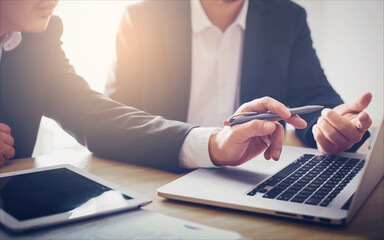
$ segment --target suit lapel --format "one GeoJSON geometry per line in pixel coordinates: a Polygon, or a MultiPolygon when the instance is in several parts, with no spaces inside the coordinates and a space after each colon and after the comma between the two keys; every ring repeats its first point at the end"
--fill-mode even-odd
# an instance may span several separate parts
{"type": "Polygon", "coordinates": [[[271,40],[271,17],[268,13],[267,9],[264,5],[263,1],[249,1],[249,4],[246,23],[246,28],[244,40],[242,64],[241,84],[240,91],[240,102],[241,104],[252,100],[257,97],[260,97],[261,92],[258,91],[262,82],[263,74],[269,60],[269,54],[268,47],[271,40]]]}

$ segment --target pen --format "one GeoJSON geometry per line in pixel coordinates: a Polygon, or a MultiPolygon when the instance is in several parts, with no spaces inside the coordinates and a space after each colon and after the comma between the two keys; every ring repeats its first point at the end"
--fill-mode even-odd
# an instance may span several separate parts
{"type": "MultiPolygon", "coordinates": [[[[267,113],[257,114],[257,112],[245,112],[243,113],[235,114],[228,119],[227,124],[229,126],[233,126],[239,124],[240,124],[253,120],[257,119],[258,120],[264,120],[276,118],[280,118],[280,116],[274,113],[270,113],[270,112],[267,113]]],[[[288,109],[292,116],[295,115],[312,113],[313,112],[318,111],[324,108],[324,106],[316,105],[310,105],[306,106],[288,109]]]]}

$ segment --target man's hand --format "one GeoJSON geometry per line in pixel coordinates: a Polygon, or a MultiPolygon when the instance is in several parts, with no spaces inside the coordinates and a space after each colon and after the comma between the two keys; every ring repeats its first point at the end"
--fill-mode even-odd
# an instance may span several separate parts
{"type": "Polygon", "coordinates": [[[372,124],[372,120],[366,112],[362,111],[367,108],[372,98],[372,94],[368,92],[363,95],[356,101],[339,105],[333,109],[324,109],[321,116],[313,127],[312,130],[314,137],[317,143],[318,150],[323,153],[329,155],[334,155],[343,151],[347,150],[352,147],[355,143],[359,142],[364,134],[372,124]]]}
{"type": "MultiPolygon", "coordinates": [[[[273,158],[275,161],[279,159],[282,148],[284,137],[284,129],[282,125],[276,121],[281,119],[274,119],[272,120],[255,120],[230,127],[226,125],[220,132],[211,135],[209,142],[209,151],[212,163],[218,166],[226,165],[235,166],[239,165],[249,160],[263,152],[266,159],[273,158]]],[[[265,97],[243,104],[235,113],[248,112],[253,112],[264,113],[269,111],[277,114],[285,121],[291,124],[297,128],[305,128],[307,123],[297,115],[292,116],[286,106],[279,102],[269,97],[265,97]]]]}
{"type": "Polygon", "coordinates": [[[0,124],[0,167],[4,165],[5,161],[9,160],[10,159],[15,156],[15,151],[13,147],[14,143],[14,140],[12,136],[11,135],[11,129],[8,125],[1,123],[0,124]]]}

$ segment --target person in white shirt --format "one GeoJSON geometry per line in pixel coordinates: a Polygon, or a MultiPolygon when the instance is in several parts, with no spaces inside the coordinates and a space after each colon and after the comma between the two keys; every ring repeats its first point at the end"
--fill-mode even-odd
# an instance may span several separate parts
{"type": "Polygon", "coordinates": [[[153,114],[158,114],[170,119],[185,121],[203,126],[222,126],[222,121],[232,115],[236,108],[250,100],[268,96],[278,100],[288,106],[293,107],[308,105],[322,105],[326,107],[323,111],[302,116],[309,125],[304,129],[297,129],[297,136],[307,145],[330,155],[345,151],[355,151],[369,135],[368,129],[372,122],[369,115],[363,110],[370,104],[372,93],[365,93],[354,102],[345,104],[328,82],[313,47],[304,9],[291,1],[272,0],[266,1],[232,0],[200,0],[198,1],[145,1],[127,6],[123,14],[116,39],[116,56],[111,69],[106,92],[110,97],[123,103],[137,107],[153,114]]]}
{"type": "MultiPolygon", "coordinates": [[[[277,160],[280,155],[284,136],[283,127],[276,121],[266,121],[256,120],[232,127],[227,126],[222,129],[201,127],[152,115],[132,107],[125,106],[91,89],[84,79],[77,75],[63,52],[60,39],[63,29],[61,19],[51,15],[57,4],[57,0],[10,1],[0,0],[0,43],[2,54],[0,62],[0,165],[11,163],[10,159],[31,157],[36,139],[41,117],[46,116],[55,120],[69,133],[96,155],[105,158],[177,172],[190,168],[206,166],[238,165],[265,151],[265,157],[277,160]],[[203,156],[201,160],[195,161],[195,156],[203,156]]],[[[242,105],[236,112],[252,111],[277,113],[284,120],[299,128],[305,128],[306,122],[297,116],[291,116],[286,106],[271,98],[261,98],[242,105]]]]}

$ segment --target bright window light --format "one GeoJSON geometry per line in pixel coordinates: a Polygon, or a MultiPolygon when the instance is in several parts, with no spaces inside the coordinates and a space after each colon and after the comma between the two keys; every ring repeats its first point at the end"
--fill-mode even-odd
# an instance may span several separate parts
{"type": "MultiPolygon", "coordinates": [[[[92,89],[102,92],[106,85],[107,76],[110,66],[115,47],[115,38],[118,25],[122,12],[127,5],[138,1],[133,1],[95,0],[91,1],[69,0],[63,0],[59,2],[54,14],[58,16],[62,19],[64,26],[64,31],[62,37],[63,44],[62,47],[65,52],[67,57],[79,75],[83,77],[90,85],[92,89]]],[[[65,149],[70,149],[83,148],[71,136],[66,133],[52,120],[43,117],[40,127],[38,138],[33,156],[37,156],[65,149]]]]}

